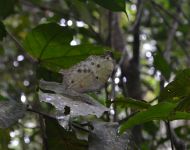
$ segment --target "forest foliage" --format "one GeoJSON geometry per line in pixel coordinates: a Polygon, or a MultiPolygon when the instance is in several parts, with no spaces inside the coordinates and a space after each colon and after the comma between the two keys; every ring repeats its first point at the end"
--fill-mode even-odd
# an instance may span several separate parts
{"type": "MultiPolygon", "coordinates": [[[[186,149],[190,148],[189,126],[190,112],[190,27],[190,14],[189,10],[190,2],[186,0],[169,1],[161,0],[137,0],[133,1],[128,0],[13,0],[0,0],[0,119],[0,149],[4,150],[13,149],[57,149],[73,150],[116,149],[160,149],[167,148],[186,149]],[[90,97],[111,110],[98,118],[93,115],[83,117],[82,112],[89,110],[81,105],[75,112],[81,115],[70,119],[66,117],[72,110],[72,103],[62,111],[58,111],[51,105],[41,100],[42,92],[54,91],[45,96],[54,95],[55,101],[60,98],[56,90],[60,90],[58,83],[62,82],[61,69],[68,69],[93,55],[102,56],[108,52],[112,52],[115,64],[115,68],[104,88],[86,95],[72,95],[75,99],[90,97]],[[57,83],[50,88],[43,90],[39,85],[42,80],[57,83]],[[96,138],[101,136],[103,139],[96,138]]],[[[96,115],[99,111],[95,106],[91,113],[96,115]]]]}

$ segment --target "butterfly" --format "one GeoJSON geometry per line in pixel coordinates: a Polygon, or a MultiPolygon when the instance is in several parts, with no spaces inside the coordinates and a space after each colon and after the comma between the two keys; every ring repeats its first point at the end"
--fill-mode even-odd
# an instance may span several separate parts
{"type": "Polygon", "coordinates": [[[57,111],[60,112],[64,112],[64,110],[65,106],[66,106],[70,107],[71,111],[70,112],[70,116],[78,116],[95,115],[98,117],[100,117],[104,111],[109,111],[109,109],[103,105],[99,103],[91,97],[85,93],[99,90],[104,86],[108,79],[111,75],[113,71],[115,66],[115,62],[109,54],[107,54],[103,56],[90,56],[85,60],[75,65],[68,69],[60,70],[60,74],[61,73],[63,77],[63,83],[49,82],[41,80],[39,85],[41,89],[48,90],[55,92],[55,94],[49,93],[39,92],[39,96],[40,100],[51,104],[56,107],[57,111]]]}
{"type": "Polygon", "coordinates": [[[108,55],[102,56],[91,56],[86,59],[78,64],[74,65],[74,66],[67,70],[61,70],[60,72],[63,76],[63,84],[66,88],[67,89],[71,89],[77,92],[82,93],[90,92],[99,90],[100,89],[104,86],[108,79],[111,75],[113,71],[115,64],[115,63],[111,56],[107,54],[108,55]]]}

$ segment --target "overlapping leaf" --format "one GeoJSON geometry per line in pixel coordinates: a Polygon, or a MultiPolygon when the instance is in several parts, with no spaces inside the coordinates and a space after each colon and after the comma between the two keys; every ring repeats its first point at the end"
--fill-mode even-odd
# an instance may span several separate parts
{"type": "Polygon", "coordinates": [[[91,55],[99,55],[104,53],[105,48],[100,46],[98,46],[91,44],[83,44],[75,46],[71,46],[70,43],[72,40],[74,35],[73,30],[70,29],[66,27],[62,27],[57,24],[53,23],[48,23],[50,24],[43,24],[38,26],[31,31],[27,36],[24,42],[25,48],[30,55],[37,60],[42,64],[47,67],[53,70],[58,70],[61,68],[67,68],[77,63],[91,55]]]}

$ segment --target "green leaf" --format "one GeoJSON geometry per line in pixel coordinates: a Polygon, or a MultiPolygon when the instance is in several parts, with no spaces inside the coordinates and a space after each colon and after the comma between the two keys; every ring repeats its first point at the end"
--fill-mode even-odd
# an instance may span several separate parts
{"type": "Polygon", "coordinates": [[[190,69],[186,69],[181,71],[177,74],[177,75],[175,79],[164,88],[161,92],[159,97],[159,101],[170,100],[176,101],[180,101],[181,100],[185,98],[183,97],[189,97],[190,93],[190,69]]]}
{"type": "Polygon", "coordinates": [[[0,101],[0,128],[7,128],[14,124],[17,121],[24,116],[26,108],[25,107],[22,103],[17,102],[13,100],[4,100],[0,101]]]}
{"type": "Polygon", "coordinates": [[[4,24],[0,21],[0,40],[1,42],[6,35],[6,32],[4,24]]]}
{"type": "Polygon", "coordinates": [[[168,80],[170,76],[171,72],[171,68],[167,61],[166,61],[159,51],[154,55],[154,67],[161,72],[164,77],[168,80]]]}
{"type": "Polygon", "coordinates": [[[188,97],[181,98],[181,99],[178,104],[175,110],[178,111],[189,111],[190,109],[190,96],[186,96],[188,97]]]}
{"type": "Polygon", "coordinates": [[[117,11],[115,12],[121,11],[126,12],[126,0],[93,0],[94,2],[103,7],[112,11],[117,11]]]}
{"type": "Polygon", "coordinates": [[[38,26],[31,31],[27,36],[24,42],[25,48],[31,56],[36,59],[43,65],[52,70],[56,71],[62,68],[67,68],[83,60],[89,56],[92,55],[99,55],[104,53],[105,47],[98,46],[91,44],[84,44],[75,46],[71,46],[70,43],[72,41],[73,37],[73,31],[68,28],[64,27],[62,27],[54,23],[50,23],[48,24],[43,24],[38,26]]]}
{"type": "Polygon", "coordinates": [[[62,77],[63,79],[62,75],[56,72],[51,71],[43,67],[39,66],[37,68],[37,73],[36,74],[38,79],[43,79],[47,81],[51,81],[62,82],[62,77]]]}
{"type": "Polygon", "coordinates": [[[16,0],[0,0],[0,19],[3,19],[10,15],[12,12],[13,14],[14,8],[14,6],[16,2],[16,0]]]}
{"type": "Polygon", "coordinates": [[[183,120],[181,119],[189,120],[190,118],[190,113],[177,111],[178,112],[176,112],[168,118],[170,119],[168,120],[183,120]]]}
{"type": "Polygon", "coordinates": [[[150,104],[147,103],[140,100],[138,100],[130,98],[125,98],[125,99],[121,97],[122,98],[117,98],[116,101],[113,102],[115,103],[119,106],[121,106],[127,108],[127,107],[139,109],[146,109],[150,107],[150,104]]]}
{"type": "Polygon", "coordinates": [[[122,124],[119,129],[119,132],[122,133],[129,128],[130,128],[136,125],[142,124],[149,121],[156,120],[164,120],[168,119],[168,118],[176,106],[176,104],[174,103],[173,103],[164,102],[160,103],[151,107],[145,111],[140,112],[136,114],[132,117],[127,120],[126,122],[122,123],[122,124]]]}
{"type": "Polygon", "coordinates": [[[7,101],[9,99],[5,97],[1,95],[0,95],[0,102],[3,101],[7,101]]]}
{"type": "Polygon", "coordinates": [[[46,118],[46,126],[47,140],[47,144],[49,149],[63,150],[87,150],[88,148],[87,142],[86,141],[78,140],[76,137],[74,132],[68,131],[67,131],[58,124],[57,121],[52,119],[46,118]]]}
{"type": "Polygon", "coordinates": [[[69,48],[69,44],[73,37],[73,33],[67,28],[59,26],[60,25],[53,23],[49,23],[51,24],[43,24],[38,26],[31,31],[27,36],[24,42],[26,50],[35,58],[39,59],[40,60],[51,58],[53,57],[51,56],[58,57],[59,57],[63,50],[64,52],[66,51],[62,48],[66,48],[67,45],[69,48]],[[63,45],[63,47],[60,46],[63,45]]]}

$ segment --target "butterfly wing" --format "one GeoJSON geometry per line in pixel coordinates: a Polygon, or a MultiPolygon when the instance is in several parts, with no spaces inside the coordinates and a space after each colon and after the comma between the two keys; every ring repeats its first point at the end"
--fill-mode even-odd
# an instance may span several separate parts
{"type": "Polygon", "coordinates": [[[87,59],[67,70],[65,70],[61,72],[63,75],[63,84],[65,84],[68,89],[71,89],[80,93],[82,93],[99,90],[101,88],[104,86],[112,72],[114,67],[114,62],[110,57],[92,56],[91,56],[87,58],[87,59]]]}

